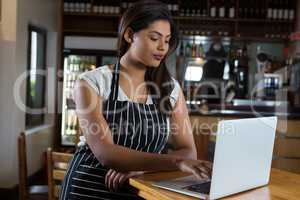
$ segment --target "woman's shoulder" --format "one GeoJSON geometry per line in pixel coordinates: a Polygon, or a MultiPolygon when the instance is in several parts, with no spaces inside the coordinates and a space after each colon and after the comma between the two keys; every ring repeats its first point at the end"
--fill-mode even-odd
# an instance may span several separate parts
{"type": "Polygon", "coordinates": [[[106,97],[109,89],[110,89],[110,85],[112,77],[111,71],[110,68],[112,68],[108,65],[104,65],[97,68],[83,73],[78,76],[79,81],[80,80],[84,80],[94,89],[97,94],[105,97],[105,95],[106,97]]]}
{"type": "Polygon", "coordinates": [[[79,75],[79,78],[84,77],[99,78],[99,76],[102,77],[109,77],[111,75],[110,66],[108,65],[102,65],[104,66],[100,66],[92,70],[84,72],[79,75]]]}

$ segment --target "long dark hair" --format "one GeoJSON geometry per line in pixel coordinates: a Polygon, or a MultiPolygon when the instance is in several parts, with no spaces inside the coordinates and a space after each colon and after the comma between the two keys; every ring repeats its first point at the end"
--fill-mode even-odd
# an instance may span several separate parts
{"type": "Polygon", "coordinates": [[[132,32],[137,32],[148,27],[152,23],[157,20],[165,20],[170,23],[171,31],[171,37],[169,43],[169,49],[166,56],[161,62],[159,67],[155,68],[151,67],[147,67],[145,74],[145,81],[153,83],[159,87],[160,91],[160,95],[158,95],[156,90],[151,86],[151,84],[147,86],[156,104],[160,105],[158,109],[168,115],[172,109],[169,97],[174,87],[174,85],[168,70],[166,66],[166,60],[170,54],[176,50],[178,44],[177,31],[175,24],[169,11],[167,6],[161,2],[153,0],[145,0],[137,2],[124,13],[122,17],[119,25],[118,38],[118,53],[119,59],[126,53],[130,45],[125,41],[124,36],[125,31],[129,27],[134,31],[132,32]]]}

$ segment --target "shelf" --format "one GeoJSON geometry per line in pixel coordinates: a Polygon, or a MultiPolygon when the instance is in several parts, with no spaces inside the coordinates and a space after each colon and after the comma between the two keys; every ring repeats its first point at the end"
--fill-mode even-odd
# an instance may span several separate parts
{"type": "Polygon", "coordinates": [[[246,19],[240,18],[236,20],[238,21],[236,22],[250,22],[254,23],[252,22],[257,23],[289,23],[291,24],[296,23],[292,20],[279,20],[263,19],[254,19],[256,18],[250,19],[246,19]]]}
{"type": "Polygon", "coordinates": [[[233,37],[232,39],[235,41],[249,41],[260,42],[264,42],[277,43],[288,42],[289,40],[289,38],[284,39],[282,38],[273,38],[257,37],[242,36],[240,37],[233,37]]]}
{"type": "MultiPolygon", "coordinates": [[[[173,16],[173,19],[178,20],[194,20],[213,21],[233,22],[248,22],[267,23],[289,23],[291,24],[296,22],[293,20],[286,20],[280,19],[282,20],[263,19],[258,19],[252,18],[248,19],[242,18],[220,18],[216,17],[214,18],[210,17],[196,16],[173,16]]],[[[121,14],[102,14],[90,12],[91,13],[75,12],[64,12],[64,16],[81,16],[86,17],[84,16],[97,17],[115,18],[119,18],[123,15],[121,14]]]]}
{"type": "Polygon", "coordinates": [[[241,37],[235,36],[226,36],[208,35],[188,35],[184,34],[179,38],[182,40],[191,40],[191,38],[196,37],[202,37],[204,38],[200,40],[209,41],[219,40],[226,41],[254,41],[263,42],[280,43],[289,41],[289,38],[271,38],[261,37],[257,37],[251,36],[253,37],[245,36],[239,36],[241,37]]]}
{"type": "Polygon", "coordinates": [[[103,17],[114,18],[118,18],[122,16],[121,14],[101,14],[92,12],[88,13],[84,12],[86,13],[82,12],[64,12],[63,15],[66,16],[76,16],[91,17],[103,17]]]}
{"type": "MultiPolygon", "coordinates": [[[[264,26],[282,27],[288,32],[293,29],[295,21],[293,20],[274,20],[270,19],[240,18],[216,18],[201,16],[172,16],[177,23],[179,29],[186,30],[201,30],[201,27],[207,26],[204,30],[212,33],[208,35],[204,35],[200,33],[194,34],[185,33],[184,35],[189,36],[199,35],[200,36],[218,38],[222,38],[226,37],[235,40],[261,41],[272,42],[284,42],[289,41],[289,38],[264,38],[265,35],[272,35],[272,33],[267,33],[268,29],[262,30],[259,33],[253,32],[251,27],[264,26]],[[218,30],[223,29],[228,35],[218,35],[218,30]],[[240,33],[241,38],[237,37],[240,33]],[[250,35],[251,37],[245,36],[242,35],[250,35]]],[[[101,14],[90,12],[91,13],[71,12],[63,12],[64,20],[64,25],[63,30],[64,35],[89,36],[96,37],[101,36],[116,37],[118,34],[118,22],[123,14],[101,14]],[[100,29],[99,24],[103,25],[100,29]]]]}
{"type": "Polygon", "coordinates": [[[214,18],[210,17],[194,16],[174,16],[172,17],[176,20],[196,20],[211,21],[218,21],[231,22],[235,22],[238,20],[235,18],[214,18]]]}
{"type": "Polygon", "coordinates": [[[64,35],[69,35],[69,36],[73,35],[80,36],[96,36],[94,37],[101,36],[117,36],[118,34],[118,32],[116,31],[108,31],[100,30],[102,31],[98,30],[91,30],[75,29],[65,29],[64,31],[64,35]]]}

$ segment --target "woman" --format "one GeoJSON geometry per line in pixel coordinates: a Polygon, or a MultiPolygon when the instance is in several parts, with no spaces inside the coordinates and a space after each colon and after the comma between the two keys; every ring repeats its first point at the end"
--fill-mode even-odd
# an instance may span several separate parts
{"type": "Polygon", "coordinates": [[[76,110],[84,137],[82,144],[77,150],[67,172],[59,199],[139,199],[140,198],[126,188],[128,178],[150,171],[169,170],[179,170],[192,173],[199,178],[207,178],[210,174],[211,166],[209,162],[198,160],[187,110],[183,94],[177,81],[170,76],[167,70],[165,62],[166,58],[176,49],[177,41],[174,23],[168,10],[164,4],[154,1],[146,1],[135,4],[124,13],[119,26],[118,48],[119,52],[118,62],[113,66],[102,66],[95,70],[87,72],[81,75],[74,91],[74,97],[76,104],[76,110]],[[172,142],[175,150],[167,154],[162,154],[170,133],[170,126],[172,126],[172,142]]]}

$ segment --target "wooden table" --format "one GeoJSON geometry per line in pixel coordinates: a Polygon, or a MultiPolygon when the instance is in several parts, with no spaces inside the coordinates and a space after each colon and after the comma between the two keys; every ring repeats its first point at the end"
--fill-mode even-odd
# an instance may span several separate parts
{"type": "MultiPolygon", "coordinates": [[[[300,175],[276,169],[271,169],[271,176],[269,185],[227,197],[221,199],[230,200],[289,200],[300,200],[300,175]]],[[[155,181],[174,178],[189,175],[178,171],[172,172],[160,172],[145,174],[138,177],[132,178],[129,180],[129,184],[138,190],[138,195],[148,200],[195,200],[199,198],[192,197],[174,192],[152,186],[151,183],[155,181]]]]}

